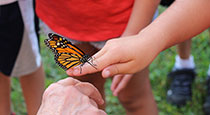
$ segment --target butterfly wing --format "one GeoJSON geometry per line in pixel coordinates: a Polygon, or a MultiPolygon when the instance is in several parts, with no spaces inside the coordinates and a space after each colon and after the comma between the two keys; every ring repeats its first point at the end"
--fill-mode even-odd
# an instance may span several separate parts
{"type": "Polygon", "coordinates": [[[47,39],[44,41],[45,43],[55,54],[60,53],[70,53],[78,55],[81,59],[84,54],[85,56],[85,53],[76,46],[71,43],[71,42],[67,40],[63,37],[56,34],[49,33],[49,35],[48,33],[49,39],[47,39]]]}
{"type": "Polygon", "coordinates": [[[55,60],[58,65],[65,70],[76,66],[82,64],[82,65],[87,62],[92,65],[95,69],[96,67],[90,62],[89,61],[90,57],[87,55],[81,50],[76,46],[71,43],[71,42],[67,40],[63,37],[59,35],[50,33],[48,34],[49,38],[44,41],[47,46],[52,50],[55,55],[55,60]]]}
{"type": "Polygon", "coordinates": [[[55,60],[58,65],[65,70],[69,70],[68,69],[76,66],[81,64],[80,57],[74,54],[70,53],[60,53],[56,55],[55,56],[55,60]]]}

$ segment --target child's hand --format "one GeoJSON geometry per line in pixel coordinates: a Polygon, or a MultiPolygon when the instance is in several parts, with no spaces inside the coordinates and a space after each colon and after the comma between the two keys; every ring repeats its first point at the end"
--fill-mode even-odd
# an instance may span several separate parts
{"type": "Polygon", "coordinates": [[[103,110],[98,109],[97,104],[103,104],[104,102],[100,94],[96,88],[92,85],[88,83],[81,82],[72,78],[67,78],[65,79],[60,81],[56,83],[54,83],[47,88],[43,95],[43,100],[37,115],[47,115],[45,114],[52,115],[68,115],[73,114],[92,115],[106,115],[106,114],[103,110]]]}
{"type": "Polygon", "coordinates": [[[97,65],[97,70],[89,65],[90,64],[85,64],[82,68],[82,72],[80,75],[80,67],[70,68],[72,69],[67,70],[67,74],[71,76],[79,76],[96,72],[102,70],[102,76],[105,78],[113,76],[119,74],[131,74],[139,71],[143,69],[151,63],[152,61],[163,48],[159,42],[163,42],[162,41],[151,38],[153,39],[151,39],[142,35],[138,35],[134,36],[126,37],[119,39],[114,39],[107,41],[107,42],[103,48],[93,56],[95,58],[93,62],[97,65]]]}
{"type": "Polygon", "coordinates": [[[121,75],[116,75],[114,76],[112,81],[111,88],[112,91],[114,96],[118,96],[119,92],[125,88],[129,82],[132,77],[132,74],[119,74],[121,75]]]}

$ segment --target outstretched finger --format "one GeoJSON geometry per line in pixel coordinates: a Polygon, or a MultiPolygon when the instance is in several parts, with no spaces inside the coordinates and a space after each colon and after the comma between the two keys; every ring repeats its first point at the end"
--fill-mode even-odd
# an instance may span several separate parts
{"type": "Polygon", "coordinates": [[[118,58],[117,56],[113,56],[111,53],[105,52],[102,56],[98,57],[97,55],[93,61],[93,64],[97,66],[94,66],[97,68],[92,67],[93,65],[86,63],[81,67],[83,68],[78,67],[72,68],[68,70],[67,71],[66,73],[70,76],[81,76],[87,74],[94,73],[102,70],[106,67],[114,63],[115,63],[116,59],[118,58]],[[81,71],[80,69],[82,69],[82,73],[81,71]],[[113,58],[110,58],[111,57],[113,58]]]}

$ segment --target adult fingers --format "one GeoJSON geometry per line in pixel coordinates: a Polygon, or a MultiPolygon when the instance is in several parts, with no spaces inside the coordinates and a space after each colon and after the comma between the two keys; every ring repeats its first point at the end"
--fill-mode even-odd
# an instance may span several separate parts
{"type": "Polygon", "coordinates": [[[63,79],[57,82],[59,84],[63,86],[64,86],[77,85],[75,84],[80,83],[80,81],[76,79],[69,77],[64,79],[63,79]]]}
{"type": "MultiPolygon", "coordinates": [[[[59,91],[61,90],[57,90],[62,87],[62,86],[56,83],[53,83],[44,91],[43,96],[42,103],[44,101],[49,97],[56,94],[56,92],[61,92],[59,91]]],[[[59,94],[60,93],[58,93],[58,94],[59,94]]]]}
{"type": "Polygon", "coordinates": [[[57,82],[57,84],[64,86],[75,86],[75,88],[76,88],[82,93],[85,95],[86,95],[91,98],[95,100],[98,104],[103,104],[104,102],[102,98],[102,97],[99,92],[94,86],[89,83],[87,83],[81,82],[73,78],[69,78],[71,77],[64,79],[57,82]]]}
{"type": "Polygon", "coordinates": [[[104,102],[102,97],[98,90],[91,84],[89,83],[83,83],[85,82],[81,83],[83,82],[76,84],[75,87],[77,89],[82,93],[87,96],[94,100],[94,101],[100,105],[102,105],[104,102]]]}

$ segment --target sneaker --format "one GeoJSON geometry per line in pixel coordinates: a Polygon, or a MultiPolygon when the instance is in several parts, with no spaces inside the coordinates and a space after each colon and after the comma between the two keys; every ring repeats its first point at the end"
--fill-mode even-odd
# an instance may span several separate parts
{"type": "Polygon", "coordinates": [[[207,95],[206,100],[203,106],[205,114],[208,115],[210,115],[210,76],[208,76],[207,79],[207,95]]]}
{"type": "Polygon", "coordinates": [[[194,69],[181,69],[179,70],[175,70],[170,73],[169,72],[168,79],[170,86],[169,90],[167,92],[167,101],[172,104],[177,106],[181,106],[185,105],[187,101],[191,100],[192,95],[192,91],[191,87],[196,75],[196,73],[194,69]]]}

